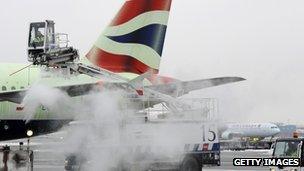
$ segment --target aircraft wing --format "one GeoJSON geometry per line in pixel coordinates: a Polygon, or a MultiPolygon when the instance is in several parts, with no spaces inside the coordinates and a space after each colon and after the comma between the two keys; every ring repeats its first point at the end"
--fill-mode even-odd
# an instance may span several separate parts
{"type": "MultiPolygon", "coordinates": [[[[168,95],[170,96],[177,97],[181,96],[195,90],[226,84],[245,80],[245,79],[238,77],[223,77],[219,78],[216,78],[200,80],[190,81],[184,81],[166,84],[147,86],[144,87],[151,90],[149,91],[153,90],[153,93],[168,95]]],[[[71,85],[55,87],[67,93],[70,97],[78,96],[86,94],[91,90],[98,84],[96,83],[87,83],[89,84],[85,84],[71,85]]],[[[22,103],[24,96],[25,98],[26,92],[28,90],[22,90],[18,91],[14,91],[4,92],[0,93],[0,101],[9,101],[15,103],[22,103]]],[[[127,83],[113,83],[110,85],[115,86],[123,86],[129,84],[127,83]]]]}
{"type": "Polygon", "coordinates": [[[204,79],[200,80],[188,81],[183,81],[165,84],[156,85],[146,86],[144,87],[147,88],[152,89],[161,93],[169,95],[174,97],[178,97],[188,93],[192,91],[221,85],[231,83],[242,81],[246,80],[245,79],[240,77],[220,77],[218,78],[204,79]]]}
{"type": "MultiPolygon", "coordinates": [[[[72,85],[56,87],[54,88],[57,88],[67,93],[70,97],[78,96],[86,94],[96,86],[96,84],[81,84],[79,85],[72,85]]],[[[26,94],[27,90],[21,90],[19,91],[14,91],[4,92],[0,93],[0,101],[7,101],[21,104],[26,94]]]]}

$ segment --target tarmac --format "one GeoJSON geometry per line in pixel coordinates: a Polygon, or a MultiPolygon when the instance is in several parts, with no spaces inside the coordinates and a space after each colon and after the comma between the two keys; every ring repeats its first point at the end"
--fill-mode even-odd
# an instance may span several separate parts
{"type": "MultiPolygon", "coordinates": [[[[65,132],[59,132],[51,134],[35,137],[30,138],[30,148],[34,153],[34,166],[33,171],[60,171],[64,170],[64,161],[65,157],[64,150],[62,144],[64,140],[65,132]]],[[[246,158],[269,157],[269,150],[247,150],[243,151],[221,151],[221,166],[204,167],[202,170],[211,170],[209,171],[218,170],[270,170],[266,167],[237,167],[233,166],[232,160],[237,157],[246,158]]],[[[24,142],[24,148],[28,147],[27,146],[27,139],[21,139],[19,140],[0,142],[0,146],[9,145],[13,147],[18,147],[20,141],[24,142]]],[[[20,171],[27,170],[26,168],[19,168],[20,171]]],[[[0,168],[3,168],[3,163],[1,163],[0,168]]],[[[13,170],[15,170],[12,166],[13,170]]]]}

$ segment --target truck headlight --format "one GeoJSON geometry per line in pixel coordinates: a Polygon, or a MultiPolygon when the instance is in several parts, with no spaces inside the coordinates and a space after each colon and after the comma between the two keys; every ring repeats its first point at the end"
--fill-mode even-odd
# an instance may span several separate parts
{"type": "Polygon", "coordinates": [[[31,137],[33,135],[33,131],[31,130],[27,130],[26,134],[27,134],[28,137],[31,137]]]}

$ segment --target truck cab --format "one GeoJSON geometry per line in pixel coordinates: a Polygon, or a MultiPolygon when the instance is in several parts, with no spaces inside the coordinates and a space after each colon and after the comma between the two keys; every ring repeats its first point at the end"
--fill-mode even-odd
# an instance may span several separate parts
{"type": "Polygon", "coordinates": [[[277,139],[274,145],[274,147],[272,155],[273,158],[298,158],[300,159],[300,163],[298,167],[286,167],[282,166],[274,167],[270,167],[270,171],[276,171],[280,170],[289,171],[296,171],[294,170],[300,171],[304,171],[304,159],[303,146],[304,138],[279,138],[281,139],[277,139]]]}
{"type": "Polygon", "coordinates": [[[29,60],[33,60],[31,58],[40,53],[46,52],[53,47],[54,49],[55,43],[54,21],[47,20],[43,22],[36,22],[30,23],[29,33],[28,42],[28,52],[29,60]]]}
{"type": "Polygon", "coordinates": [[[35,65],[41,65],[52,66],[60,64],[64,64],[67,62],[73,62],[79,58],[78,50],[69,45],[68,35],[63,33],[55,33],[55,24],[53,20],[47,20],[42,22],[34,22],[30,23],[29,29],[28,44],[28,50],[27,48],[28,56],[28,61],[33,63],[35,65]]]}

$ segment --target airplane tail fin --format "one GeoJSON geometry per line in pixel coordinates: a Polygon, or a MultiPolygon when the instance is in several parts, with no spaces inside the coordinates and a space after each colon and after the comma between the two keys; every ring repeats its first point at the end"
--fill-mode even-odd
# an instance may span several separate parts
{"type": "Polygon", "coordinates": [[[171,0],[127,0],[121,9],[111,23],[100,36],[86,56],[93,64],[113,72],[129,72],[138,74],[142,74],[152,69],[153,73],[158,73],[164,44],[167,26],[171,4],[171,0]]]}

